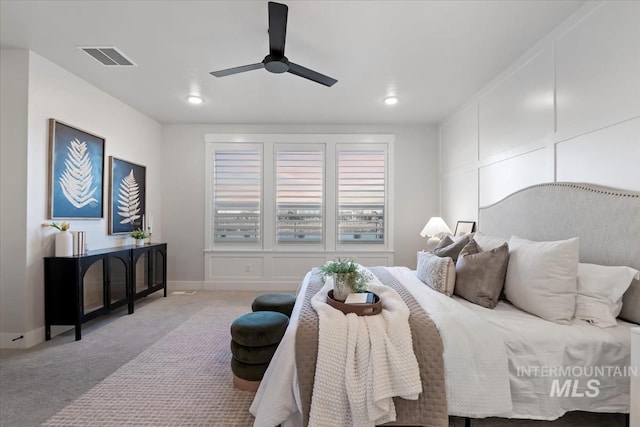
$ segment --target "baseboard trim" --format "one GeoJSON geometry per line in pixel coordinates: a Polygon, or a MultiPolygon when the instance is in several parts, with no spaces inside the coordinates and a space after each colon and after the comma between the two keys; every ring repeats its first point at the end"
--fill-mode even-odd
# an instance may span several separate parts
{"type": "Polygon", "coordinates": [[[36,345],[44,341],[45,332],[44,327],[41,327],[26,333],[0,333],[0,348],[5,349],[25,349],[36,345]]]}
{"type": "Polygon", "coordinates": [[[271,292],[278,291],[294,292],[298,289],[299,281],[293,281],[280,280],[276,281],[244,282],[225,281],[221,282],[193,281],[167,281],[167,287],[170,292],[175,291],[198,290],[213,291],[222,290],[227,291],[231,290],[242,291],[267,291],[271,292]]]}

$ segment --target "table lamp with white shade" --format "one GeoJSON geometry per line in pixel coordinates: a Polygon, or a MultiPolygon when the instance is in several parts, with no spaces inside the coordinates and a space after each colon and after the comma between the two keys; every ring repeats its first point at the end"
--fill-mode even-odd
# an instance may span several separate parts
{"type": "Polygon", "coordinates": [[[452,234],[450,229],[445,222],[441,217],[431,217],[420,233],[421,237],[429,237],[426,248],[427,251],[432,251],[437,246],[440,241],[442,236],[447,233],[452,234]]]}

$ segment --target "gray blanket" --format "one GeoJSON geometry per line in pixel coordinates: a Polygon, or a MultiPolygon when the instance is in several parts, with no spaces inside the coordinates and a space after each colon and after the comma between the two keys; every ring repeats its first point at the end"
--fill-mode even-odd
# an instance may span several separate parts
{"type": "MultiPolygon", "coordinates": [[[[448,415],[442,354],[443,349],[441,340],[436,327],[425,312],[400,282],[383,267],[369,268],[382,283],[396,290],[410,310],[409,321],[412,335],[414,351],[419,364],[423,391],[416,401],[394,398],[398,420],[387,425],[423,426],[444,427],[448,426],[448,415]]],[[[318,315],[311,305],[311,298],[322,288],[321,277],[315,271],[310,279],[301,309],[296,336],[296,361],[304,424],[308,426],[318,348],[318,315]]]]}

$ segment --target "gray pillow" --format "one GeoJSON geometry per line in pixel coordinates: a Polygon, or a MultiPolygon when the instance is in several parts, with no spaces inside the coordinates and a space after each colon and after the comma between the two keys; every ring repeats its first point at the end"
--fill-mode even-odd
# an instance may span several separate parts
{"type": "Polygon", "coordinates": [[[454,241],[451,236],[452,235],[447,234],[439,241],[436,247],[436,249],[439,249],[447,246],[453,243],[454,243],[454,241]]]}
{"type": "Polygon", "coordinates": [[[460,252],[456,266],[456,281],[454,293],[467,300],[484,307],[492,309],[497,305],[504,284],[509,255],[508,245],[506,242],[498,247],[484,252],[475,240],[471,240],[460,252]]]}
{"type": "Polygon", "coordinates": [[[623,305],[619,317],[625,320],[635,323],[640,324],[640,281],[634,279],[628,289],[623,296],[623,305]]]}
{"type": "Polygon", "coordinates": [[[417,252],[417,277],[426,284],[433,289],[448,296],[452,296],[455,283],[455,265],[451,258],[447,257],[440,257],[428,252],[417,252]]]}
{"type": "Polygon", "coordinates": [[[465,247],[468,242],[469,244],[470,236],[468,235],[453,240],[450,236],[445,236],[434,250],[434,254],[440,257],[449,257],[455,262],[456,262],[460,252],[465,247]]]}

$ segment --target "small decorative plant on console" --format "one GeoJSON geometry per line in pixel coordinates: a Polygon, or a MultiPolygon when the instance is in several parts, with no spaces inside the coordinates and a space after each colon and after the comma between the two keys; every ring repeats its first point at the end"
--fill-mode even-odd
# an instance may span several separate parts
{"type": "Polygon", "coordinates": [[[136,246],[143,246],[145,242],[145,240],[149,235],[147,232],[140,228],[138,228],[138,229],[131,232],[131,236],[136,240],[136,246]]]}
{"type": "Polygon", "coordinates": [[[334,284],[333,295],[334,299],[341,301],[345,300],[348,294],[353,293],[367,292],[367,284],[373,277],[366,271],[359,269],[359,265],[353,260],[348,259],[344,260],[339,258],[337,261],[331,261],[319,268],[324,280],[330,275],[333,279],[334,284]]]}
{"type": "Polygon", "coordinates": [[[57,222],[54,222],[50,223],[43,223],[42,226],[45,227],[52,227],[60,231],[66,231],[70,228],[70,224],[67,222],[63,222],[60,224],[55,223],[57,222]]]}

